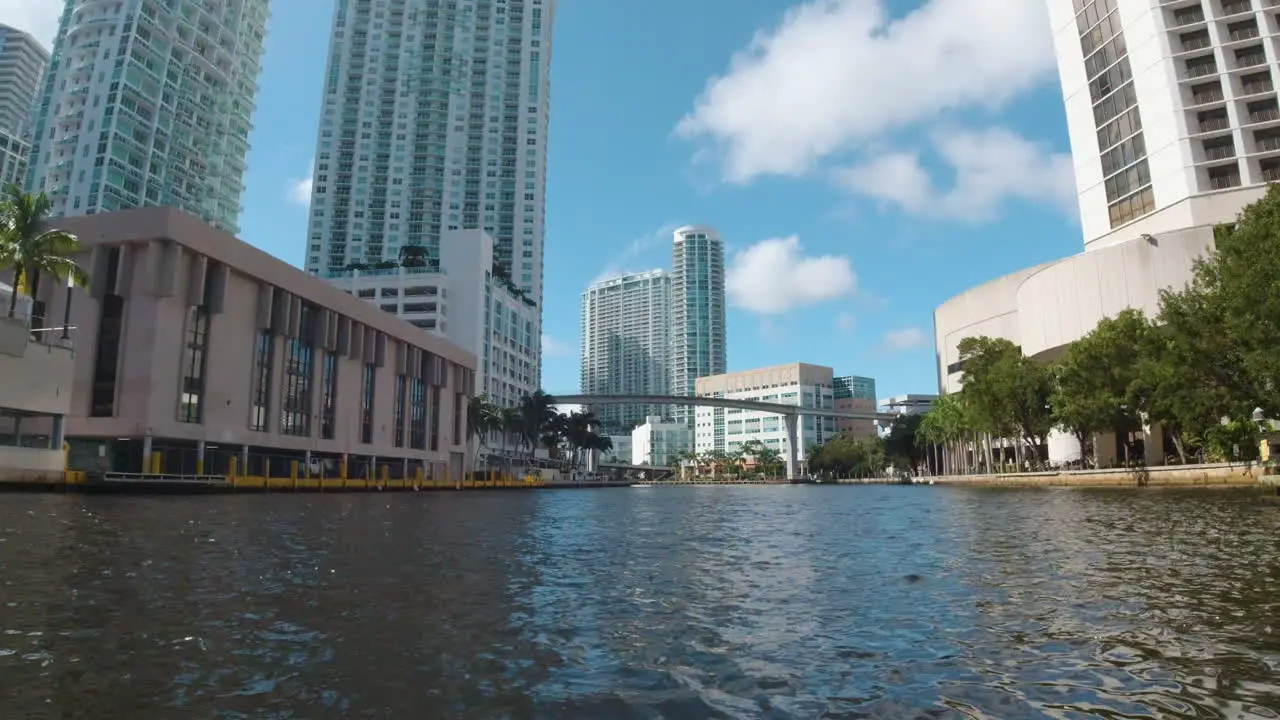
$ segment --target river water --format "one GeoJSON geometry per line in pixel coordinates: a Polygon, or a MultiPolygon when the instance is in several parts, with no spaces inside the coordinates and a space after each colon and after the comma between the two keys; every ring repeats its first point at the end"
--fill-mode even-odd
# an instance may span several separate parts
{"type": "Polygon", "coordinates": [[[469,493],[167,497],[0,495],[0,712],[3,718],[642,718],[1280,718],[1280,510],[1232,492],[955,489],[934,487],[778,487],[774,486],[469,493]]]}

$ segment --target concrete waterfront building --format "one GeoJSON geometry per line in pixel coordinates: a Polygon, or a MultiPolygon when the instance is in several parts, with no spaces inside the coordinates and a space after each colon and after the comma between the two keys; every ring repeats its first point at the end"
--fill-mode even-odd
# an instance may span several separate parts
{"type": "Polygon", "coordinates": [[[693,448],[693,434],[689,426],[681,422],[675,422],[656,415],[646,418],[644,422],[632,430],[631,439],[631,464],[661,467],[668,467],[684,453],[693,448]]]}
{"type": "Polygon", "coordinates": [[[0,131],[19,137],[27,137],[31,130],[34,110],[40,84],[50,57],[49,52],[30,34],[4,24],[0,22],[0,131]]]}
{"type": "Polygon", "coordinates": [[[237,232],[266,28],[269,0],[134,0],[122,3],[97,0],[66,0],[37,112],[28,188],[49,194],[54,215],[79,216],[147,206],[176,207],[231,235],[237,232]]]}
{"type": "MultiPolygon", "coordinates": [[[[335,6],[317,143],[305,268],[325,277],[355,264],[398,260],[407,247],[420,247],[430,263],[443,263],[441,240],[451,230],[481,229],[495,240],[495,267],[541,308],[543,292],[544,224],[552,37],[556,0],[347,0],[335,6]]],[[[541,348],[535,345],[533,377],[540,377],[541,348]]],[[[541,337],[540,316],[533,337],[541,337]]]]}
{"type": "MultiPolygon", "coordinates": [[[[708,226],[688,225],[674,231],[671,290],[672,308],[670,365],[671,369],[671,393],[675,395],[695,395],[697,378],[719,375],[727,372],[727,342],[726,335],[724,246],[718,231],[708,226]]],[[[689,407],[677,407],[673,409],[676,419],[691,425],[696,414],[689,407]]]]}
{"type": "Polygon", "coordinates": [[[939,396],[935,394],[901,394],[879,400],[879,406],[887,413],[898,415],[922,415],[930,411],[937,401],[939,396]]]}
{"type": "MultiPolygon", "coordinates": [[[[352,478],[387,467],[393,479],[422,469],[429,478],[457,477],[469,468],[465,414],[473,386],[474,356],[189,216],[170,208],[147,208],[56,221],[57,226],[77,234],[88,251],[81,260],[92,276],[90,289],[73,293],[71,315],[76,350],[66,431],[72,469],[135,472],[156,469],[149,461],[159,452],[161,473],[225,474],[234,457],[241,473],[287,475],[291,461],[323,465],[332,478],[345,461],[352,478]]],[[[44,282],[37,294],[54,318],[64,316],[64,291],[44,282]]]]}
{"type": "MultiPolygon", "coordinates": [[[[1160,289],[1183,287],[1191,279],[1193,261],[1212,249],[1214,225],[1233,222],[1242,206],[1261,197],[1269,183],[1280,179],[1280,111],[1276,91],[1279,20],[1269,2],[1250,0],[1181,0],[1156,4],[1145,0],[1054,0],[1049,7],[1073,157],[1084,246],[1084,253],[1012,273],[954,297],[934,312],[940,391],[958,391],[964,370],[956,346],[966,337],[981,335],[1010,339],[1029,357],[1050,361],[1103,320],[1129,307],[1157,313],[1160,289]]],[[[1078,459],[1080,450],[1073,438],[1056,432],[1048,439],[1051,462],[1078,459]]],[[[1143,438],[1149,464],[1163,460],[1164,440],[1158,427],[1151,427],[1143,438]]],[[[1101,461],[1107,462],[1113,443],[1099,443],[1101,461]]]]}
{"type": "Polygon", "coordinates": [[[514,408],[521,398],[539,389],[537,358],[540,345],[538,305],[504,276],[493,274],[494,240],[481,230],[445,231],[440,247],[443,268],[431,265],[345,271],[332,274],[329,280],[344,290],[423,329],[449,340],[477,356],[475,394],[484,396],[490,404],[514,408]]]}
{"type": "Polygon", "coordinates": [[[626,434],[610,435],[608,436],[612,444],[611,449],[601,454],[601,462],[608,463],[632,464],[632,456],[633,438],[631,433],[626,434]]]}
{"type": "MultiPolygon", "coordinates": [[[[842,411],[876,411],[876,384],[874,378],[848,375],[833,378],[832,384],[835,409],[842,411]]],[[[836,419],[837,431],[856,438],[876,436],[876,422],[871,419],[858,419],[841,417],[836,419]]]]}
{"type": "MultiPolygon", "coordinates": [[[[835,408],[833,369],[799,362],[782,365],[698,378],[696,384],[696,396],[785,404],[808,408],[835,408]]],[[[733,453],[748,441],[757,440],[787,457],[787,429],[783,418],[774,413],[730,408],[697,407],[695,417],[695,448],[698,453],[716,451],[733,453]]],[[[836,417],[804,415],[797,422],[797,459],[804,462],[808,447],[822,444],[839,432],[836,417]]]]}
{"type": "Polygon", "coordinates": [[[71,341],[59,329],[42,331],[33,322],[31,298],[20,294],[17,299],[15,318],[7,318],[7,310],[13,290],[9,284],[0,285],[0,331],[0,482],[55,482],[62,478],[65,460],[62,444],[66,417],[70,414],[74,355],[71,341]]]}
{"type": "MultiPolygon", "coordinates": [[[[667,395],[670,390],[671,320],[672,315],[671,276],[665,270],[652,270],[647,272],[618,276],[591,284],[581,296],[581,393],[596,395],[667,395]]],[[[597,406],[593,411],[604,427],[612,431],[628,430],[648,417],[669,414],[664,407],[639,404],[617,404],[597,406]]]]}

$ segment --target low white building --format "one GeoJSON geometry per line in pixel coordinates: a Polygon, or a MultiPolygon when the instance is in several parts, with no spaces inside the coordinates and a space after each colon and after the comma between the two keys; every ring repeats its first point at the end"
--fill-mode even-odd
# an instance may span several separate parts
{"type": "Polygon", "coordinates": [[[693,448],[693,439],[691,429],[682,422],[665,421],[659,416],[649,416],[644,423],[633,429],[631,436],[631,464],[665,467],[682,454],[693,448]]]}
{"type": "MultiPolygon", "coordinates": [[[[698,378],[695,391],[698,396],[786,404],[809,408],[835,408],[833,368],[800,363],[783,365],[698,378]]],[[[749,441],[756,440],[786,456],[786,427],[782,417],[775,413],[727,408],[697,407],[695,419],[695,443],[698,454],[713,451],[733,453],[749,441]]],[[[839,431],[836,417],[804,415],[797,422],[797,459],[804,461],[808,447],[822,444],[839,431]]]]}
{"type": "MultiPolygon", "coordinates": [[[[65,421],[71,407],[71,390],[74,360],[70,340],[64,340],[57,329],[32,329],[30,313],[31,303],[27,296],[20,294],[15,318],[7,318],[0,310],[0,481],[53,482],[61,480],[66,461],[63,449],[65,421]]],[[[9,285],[0,285],[0,308],[7,308],[11,291],[9,285]]]]}
{"type": "Polygon", "coordinates": [[[447,232],[441,240],[439,267],[399,267],[345,271],[325,277],[348,292],[402,318],[416,326],[450,340],[477,355],[476,393],[497,406],[516,406],[520,398],[537,390],[540,383],[540,314],[536,303],[503,277],[493,275],[493,239],[480,229],[447,232]]]}

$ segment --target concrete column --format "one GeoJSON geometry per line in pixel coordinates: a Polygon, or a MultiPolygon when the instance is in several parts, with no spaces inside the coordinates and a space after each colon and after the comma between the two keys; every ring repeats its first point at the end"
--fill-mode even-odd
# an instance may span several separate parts
{"type": "Polygon", "coordinates": [[[206,441],[200,439],[197,443],[196,474],[199,475],[205,475],[206,450],[206,441]]]}
{"type": "Polygon", "coordinates": [[[1164,441],[1163,428],[1158,424],[1143,425],[1144,461],[1146,465],[1152,467],[1164,465],[1164,441]]]}
{"type": "Polygon", "coordinates": [[[152,470],[153,460],[153,438],[148,434],[143,438],[142,462],[143,474],[150,474],[152,470]]]}
{"type": "Polygon", "coordinates": [[[240,458],[240,475],[249,475],[249,446],[247,445],[242,446],[240,458]]]}
{"type": "Polygon", "coordinates": [[[793,480],[798,478],[797,422],[798,416],[794,414],[785,414],[783,417],[787,436],[786,467],[788,479],[793,480]]]}
{"type": "Polygon", "coordinates": [[[312,475],[312,451],[309,449],[304,452],[304,469],[303,476],[309,479],[312,475]]]}

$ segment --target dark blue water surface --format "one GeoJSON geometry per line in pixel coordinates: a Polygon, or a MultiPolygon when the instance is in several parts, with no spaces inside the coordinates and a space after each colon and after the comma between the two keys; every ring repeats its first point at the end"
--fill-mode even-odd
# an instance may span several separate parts
{"type": "Polygon", "coordinates": [[[0,496],[0,717],[9,718],[910,718],[1280,718],[1280,510],[1241,493],[776,486],[513,492],[197,497],[0,496]]]}

